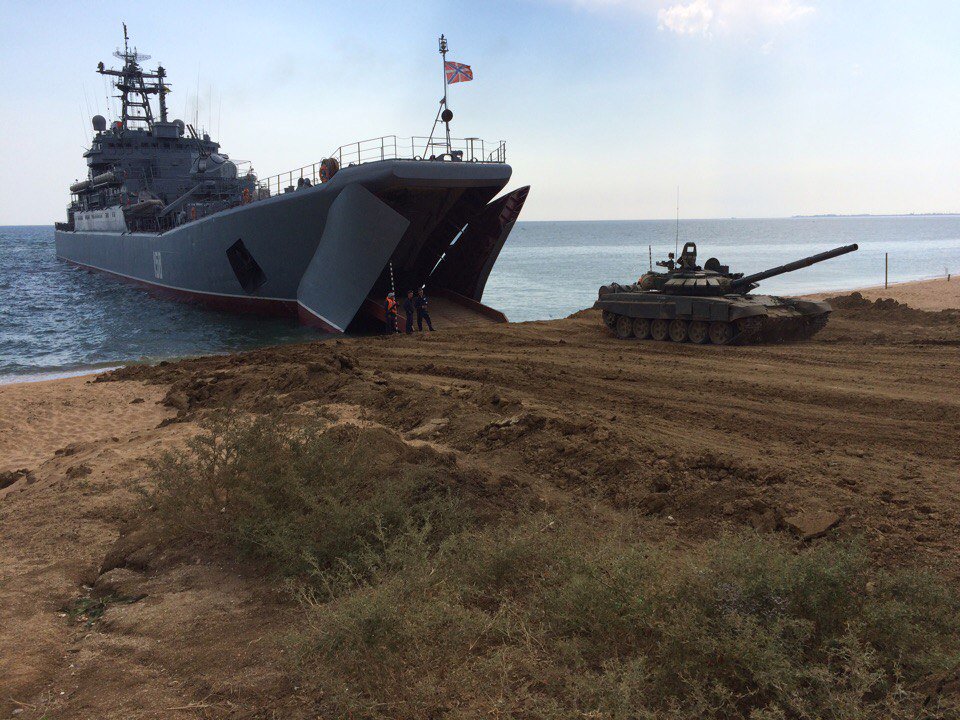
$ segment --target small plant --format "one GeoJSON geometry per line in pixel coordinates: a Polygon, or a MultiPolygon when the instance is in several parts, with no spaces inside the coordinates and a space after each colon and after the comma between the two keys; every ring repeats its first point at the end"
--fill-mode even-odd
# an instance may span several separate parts
{"type": "Polygon", "coordinates": [[[109,606],[113,604],[128,604],[139,601],[143,596],[130,597],[115,595],[109,595],[102,597],[82,596],[74,599],[61,608],[61,612],[65,613],[71,622],[82,623],[89,628],[102,618],[109,606]]]}

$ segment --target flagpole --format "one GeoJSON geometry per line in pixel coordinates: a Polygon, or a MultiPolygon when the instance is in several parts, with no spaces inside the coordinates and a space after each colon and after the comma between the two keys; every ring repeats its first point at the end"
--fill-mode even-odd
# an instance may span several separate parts
{"type": "MultiPolygon", "coordinates": [[[[447,91],[448,85],[446,77],[446,64],[447,42],[445,37],[442,33],[439,39],[439,50],[442,56],[442,71],[444,88],[443,99],[443,106],[444,110],[448,110],[447,99],[447,91]]],[[[449,120],[445,118],[447,154],[451,154],[451,142],[449,120]]]]}

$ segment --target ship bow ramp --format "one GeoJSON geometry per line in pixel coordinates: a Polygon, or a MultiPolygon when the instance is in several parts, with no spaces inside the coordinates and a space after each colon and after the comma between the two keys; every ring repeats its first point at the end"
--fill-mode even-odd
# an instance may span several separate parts
{"type": "Polygon", "coordinates": [[[344,168],[333,183],[347,181],[352,173],[355,179],[345,185],[330,208],[318,246],[300,282],[297,294],[300,320],[331,332],[374,328],[384,320],[384,296],[393,290],[401,303],[407,291],[425,287],[432,300],[431,313],[456,324],[507,320],[503,314],[481,303],[488,276],[524,204],[529,188],[519,188],[491,202],[508,182],[512,170],[505,164],[408,162],[386,163],[373,178],[367,172],[350,172],[355,168],[344,168]]]}
{"type": "Polygon", "coordinates": [[[410,221],[379,199],[362,185],[352,184],[344,188],[330,207],[320,243],[299,284],[297,295],[300,319],[307,324],[319,325],[329,331],[343,332],[351,322],[410,225],[410,221]]]}

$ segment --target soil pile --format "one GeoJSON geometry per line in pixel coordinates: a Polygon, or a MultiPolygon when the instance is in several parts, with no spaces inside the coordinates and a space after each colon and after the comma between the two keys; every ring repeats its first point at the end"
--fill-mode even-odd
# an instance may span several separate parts
{"type": "Polygon", "coordinates": [[[869,319],[881,321],[917,324],[928,327],[942,325],[960,326],[960,310],[948,309],[933,312],[915,309],[892,298],[877,298],[872,301],[866,298],[859,291],[827,299],[836,312],[847,318],[869,319]]]}

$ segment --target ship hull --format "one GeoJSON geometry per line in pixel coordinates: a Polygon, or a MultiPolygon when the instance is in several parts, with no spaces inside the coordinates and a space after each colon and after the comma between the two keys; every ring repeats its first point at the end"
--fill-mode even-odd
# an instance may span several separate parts
{"type": "Polygon", "coordinates": [[[521,189],[508,214],[501,209],[502,200],[490,203],[509,181],[510,167],[504,164],[397,160],[345,167],[330,182],[264,199],[192,221],[163,233],[132,233],[56,230],[56,256],[71,263],[141,285],[162,296],[242,313],[289,315],[329,332],[345,332],[372,298],[380,298],[394,286],[398,292],[426,284],[479,303],[487,275],[520,209],[527,189],[521,189]]]}

